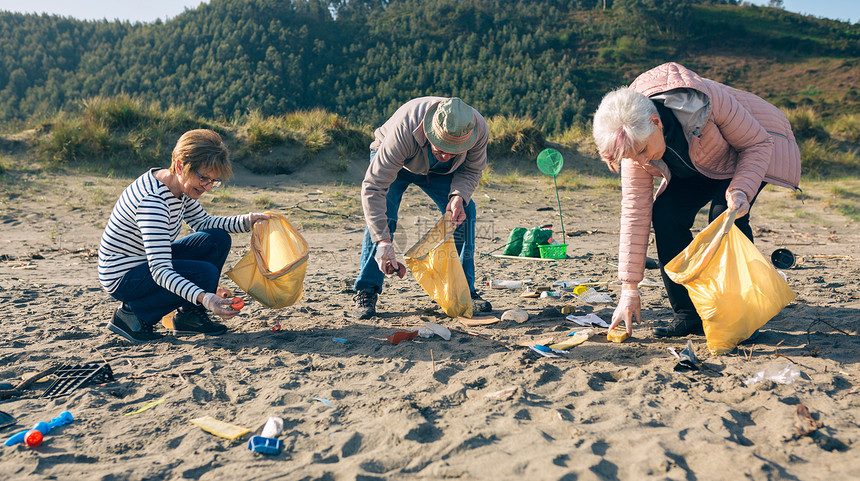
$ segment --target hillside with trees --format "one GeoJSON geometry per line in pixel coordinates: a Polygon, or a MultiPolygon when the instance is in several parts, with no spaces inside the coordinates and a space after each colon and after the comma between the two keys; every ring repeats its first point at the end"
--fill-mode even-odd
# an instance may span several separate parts
{"type": "Polygon", "coordinates": [[[358,124],[377,124],[408,98],[428,94],[459,96],[486,114],[530,118],[546,134],[561,133],[572,125],[585,123],[603,92],[628,82],[639,72],[665,61],[679,61],[703,74],[758,93],[784,107],[811,106],[824,117],[857,111],[860,46],[860,25],[803,16],[777,9],[734,5],[732,1],[658,0],[348,0],[214,0],[165,22],[139,23],[76,20],[57,16],[0,13],[0,122],[15,126],[77,107],[83,99],[125,94],[165,109],[178,106],[204,118],[234,120],[253,112],[270,117],[297,110],[324,109],[358,124]]]}

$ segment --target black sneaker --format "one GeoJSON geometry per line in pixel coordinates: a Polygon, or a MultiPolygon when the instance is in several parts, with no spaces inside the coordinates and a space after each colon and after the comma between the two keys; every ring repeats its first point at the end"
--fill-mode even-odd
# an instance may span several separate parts
{"type": "Polygon", "coordinates": [[[130,309],[123,305],[117,309],[107,327],[110,331],[115,333],[134,343],[143,343],[154,340],[160,339],[164,336],[154,332],[154,325],[144,325],[130,309]]]}
{"type": "Polygon", "coordinates": [[[353,298],[355,305],[352,312],[354,318],[359,319],[368,319],[376,315],[376,304],[378,297],[378,293],[372,289],[363,289],[357,291],[353,298]]]}
{"type": "Polygon", "coordinates": [[[473,304],[473,311],[478,312],[488,312],[492,310],[491,303],[483,299],[477,291],[475,291],[470,293],[473,304]]]}
{"type": "Polygon", "coordinates": [[[173,335],[187,335],[202,334],[216,336],[224,334],[228,329],[225,325],[218,323],[212,321],[203,309],[195,308],[188,309],[178,309],[175,314],[173,320],[173,327],[172,331],[173,335]]]}
{"type": "Polygon", "coordinates": [[[654,336],[658,338],[675,337],[683,337],[692,334],[700,334],[698,335],[704,334],[701,319],[695,318],[691,318],[684,316],[676,316],[672,323],[665,327],[657,327],[653,329],[654,336]]]}

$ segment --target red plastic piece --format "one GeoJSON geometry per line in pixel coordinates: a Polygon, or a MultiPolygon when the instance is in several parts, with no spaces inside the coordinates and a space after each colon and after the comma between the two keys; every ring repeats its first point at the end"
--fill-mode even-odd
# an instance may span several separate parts
{"type": "Polygon", "coordinates": [[[386,338],[394,345],[396,345],[403,341],[410,341],[415,339],[418,334],[417,330],[409,332],[403,331],[398,331],[391,335],[386,338]]]}
{"type": "Polygon", "coordinates": [[[241,310],[244,306],[245,303],[243,298],[237,296],[232,299],[231,307],[235,310],[241,310]]]}
{"type": "Polygon", "coordinates": [[[25,444],[29,447],[36,447],[42,444],[43,439],[43,435],[39,430],[33,429],[26,433],[25,438],[25,444]]]}
{"type": "Polygon", "coordinates": [[[280,323],[276,324],[271,328],[272,332],[277,332],[281,331],[282,327],[280,323]]]}

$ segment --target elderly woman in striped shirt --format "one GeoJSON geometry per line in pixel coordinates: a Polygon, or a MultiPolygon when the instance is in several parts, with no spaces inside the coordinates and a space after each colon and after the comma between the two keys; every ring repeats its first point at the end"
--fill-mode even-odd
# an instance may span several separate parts
{"type": "Polygon", "coordinates": [[[153,168],[140,176],[122,193],[113,210],[101,239],[98,269],[100,283],[110,295],[121,302],[108,326],[109,330],[135,343],[141,343],[163,337],[154,331],[154,326],[165,315],[175,310],[173,334],[194,334],[221,335],[227,330],[225,325],[211,321],[207,309],[222,319],[230,319],[239,312],[230,307],[229,292],[217,285],[231,245],[230,233],[249,232],[256,221],[269,218],[266,214],[256,213],[227,217],[210,216],[197,201],[202,195],[220,185],[222,180],[233,176],[228,150],[217,133],[206,129],[190,130],[182,135],[174,148],[170,168],[153,168]],[[177,241],[183,221],[195,232],[177,241]]]}

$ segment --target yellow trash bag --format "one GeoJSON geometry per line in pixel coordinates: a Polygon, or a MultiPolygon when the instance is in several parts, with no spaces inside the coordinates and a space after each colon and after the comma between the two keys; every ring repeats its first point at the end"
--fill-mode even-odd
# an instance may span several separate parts
{"type": "Polygon", "coordinates": [[[413,274],[417,281],[429,296],[440,305],[445,314],[453,318],[459,316],[471,318],[473,314],[471,296],[467,280],[452,236],[455,228],[451,223],[451,212],[446,212],[438,223],[404,255],[406,265],[413,274]]]}
{"type": "Polygon", "coordinates": [[[702,321],[709,351],[716,355],[725,354],[731,351],[782,310],[796,296],[787,283],[751,242],[734,224],[737,211],[726,211],[696,236],[689,246],[664,267],[669,278],[686,287],[693,303],[702,321]]]}
{"type": "Polygon", "coordinates": [[[267,220],[258,221],[253,228],[249,252],[226,274],[244,291],[265,306],[277,309],[292,305],[301,298],[303,290],[303,281],[306,273],[309,247],[305,240],[283,215],[267,212],[271,217],[267,220]]]}

